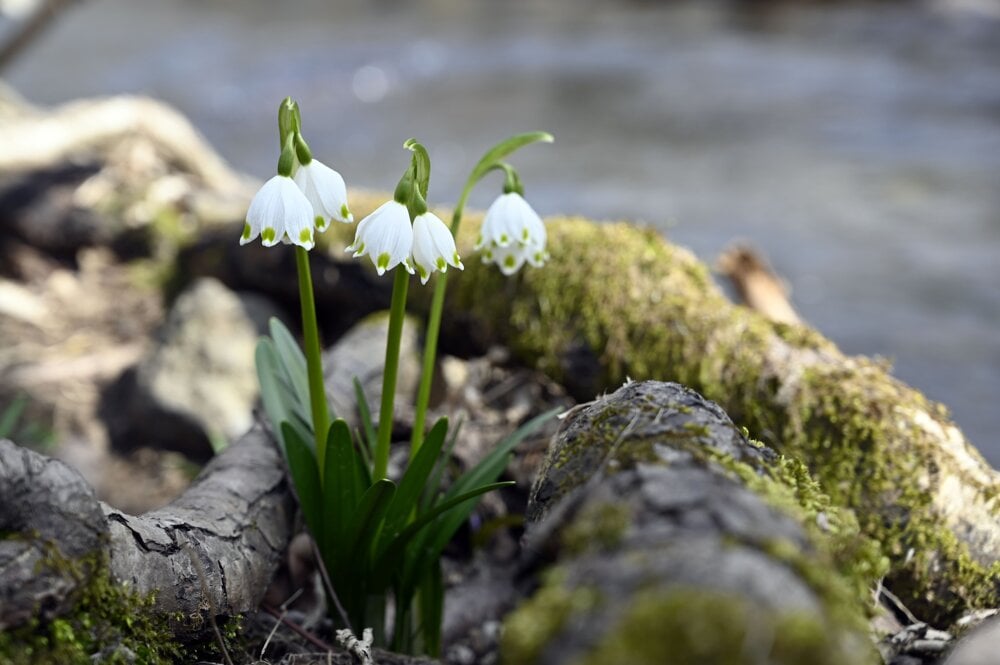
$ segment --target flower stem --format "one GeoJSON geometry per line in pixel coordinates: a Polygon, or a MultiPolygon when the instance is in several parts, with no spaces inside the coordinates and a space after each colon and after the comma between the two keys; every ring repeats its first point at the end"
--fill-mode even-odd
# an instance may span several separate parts
{"type": "Polygon", "coordinates": [[[329,427],[329,417],[322,371],[318,327],[308,254],[304,248],[295,246],[298,277],[309,391],[317,458],[321,476],[324,468],[326,440],[329,427]]]}
{"type": "Polygon", "coordinates": [[[401,266],[396,268],[390,311],[389,326],[384,369],[377,442],[374,459],[373,480],[377,481],[387,476],[389,452],[393,423],[393,407],[398,369],[401,340],[409,278],[409,274],[401,266]]]}
{"type": "MultiPolygon", "coordinates": [[[[425,341],[420,382],[418,389],[413,430],[411,435],[410,458],[412,460],[422,444],[433,375],[443,307],[447,285],[447,272],[437,276],[425,333],[425,341]]],[[[453,235],[457,237],[466,201],[477,180],[471,175],[460,196],[453,213],[450,229],[453,235]]]]}

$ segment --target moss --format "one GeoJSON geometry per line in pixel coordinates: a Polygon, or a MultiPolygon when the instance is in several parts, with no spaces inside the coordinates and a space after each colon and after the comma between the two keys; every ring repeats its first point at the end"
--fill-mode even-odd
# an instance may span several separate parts
{"type": "Polygon", "coordinates": [[[713,454],[711,458],[736,477],[764,501],[795,518],[807,531],[818,550],[807,555],[797,547],[788,547],[779,540],[765,545],[768,553],[786,562],[822,596],[829,612],[845,623],[858,625],[861,615],[858,608],[870,608],[870,589],[888,571],[889,561],[883,554],[879,543],[863,534],[853,510],[836,506],[813,478],[806,466],[797,460],[784,456],[758,470],[729,456],[713,454]],[[831,575],[831,566],[841,575],[831,575]]]}
{"type": "Polygon", "coordinates": [[[501,640],[501,650],[504,662],[513,665],[528,665],[535,662],[544,648],[569,620],[575,615],[589,611],[599,603],[599,595],[595,590],[587,588],[568,589],[565,585],[564,574],[558,569],[553,569],[548,572],[544,586],[505,619],[505,627],[501,640]]]}
{"type": "Polygon", "coordinates": [[[607,502],[605,503],[588,503],[561,532],[560,537],[562,550],[571,556],[593,548],[611,549],[619,543],[624,535],[631,520],[631,510],[626,503],[607,502]]]}
{"type": "MultiPolygon", "coordinates": [[[[765,662],[774,665],[859,665],[858,648],[816,616],[805,613],[777,613],[749,603],[744,599],[726,594],[676,588],[668,590],[649,590],[638,595],[625,613],[593,649],[575,661],[575,665],[660,665],[667,662],[673,665],[742,665],[748,662],[765,662]]],[[[873,654],[868,654],[867,662],[874,662],[873,654]]]]}
{"type": "MultiPolygon", "coordinates": [[[[953,476],[968,477],[938,450],[939,438],[915,425],[914,413],[928,414],[939,426],[950,427],[945,410],[888,375],[885,361],[845,358],[832,343],[807,326],[774,324],[742,307],[732,305],[712,283],[707,269],[688,252],[665,242],[656,232],[622,224],[597,224],[581,219],[558,219],[548,224],[552,261],[542,270],[524,269],[513,279],[504,278],[495,268],[467,260],[465,272],[451,283],[449,307],[470,312],[487,338],[504,340],[521,358],[563,382],[584,400],[628,378],[670,380],[686,384],[721,405],[739,425],[786,456],[807,461],[812,474],[835,505],[855,509],[862,531],[882,544],[882,553],[894,562],[887,581],[923,619],[945,625],[964,608],[1000,605],[1000,567],[993,552],[976,554],[957,538],[942,516],[949,512],[933,504],[925,482],[931,470],[953,476]]],[[[996,484],[969,488],[986,514],[996,515],[996,484]]],[[[475,223],[466,223],[459,247],[468,248],[475,234],[475,223]]]]}
{"type": "Polygon", "coordinates": [[[76,562],[69,562],[53,553],[46,564],[69,570],[81,581],[85,571],[90,571],[89,579],[79,591],[74,606],[66,615],[47,622],[33,620],[21,627],[0,633],[0,661],[6,665],[88,665],[97,659],[102,663],[136,663],[142,665],[157,665],[184,661],[184,653],[162,621],[153,615],[154,597],[136,595],[124,585],[114,583],[109,576],[106,562],[96,556],[76,562]]]}

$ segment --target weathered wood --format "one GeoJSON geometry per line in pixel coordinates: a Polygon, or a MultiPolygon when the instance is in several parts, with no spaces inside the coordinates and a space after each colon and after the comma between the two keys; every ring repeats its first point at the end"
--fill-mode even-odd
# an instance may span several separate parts
{"type": "MultiPolygon", "coordinates": [[[[485,337],[507,343],[521,359],[545,371],[584,400],[627,378],[670,380],[689,385],[720,404],[739,425],[780,452],[803,460],[836,503],[854,508],[868,534],[880,541],[893,563],[887,583],[923,619],[943,627],[971,608],[1000,606],[1000,476],[965,438],[943,407],[891,376],[885,362],[846,355],[810,327],[772,322],[746,308],[730,304],[714,284],[706,267],[687,251],[665,241],[658,233],[625,224],[598,224],[582,219],[553,219],[547,223],[552,261],[540,270],[526,269],[512,281],[474,260],[465,261],[466,271],[451,283],[447,312],[462,312],[484,330],[485,337]]],[[[468,220],[459,247],[467,252],[475,235],[476,220],[468,220]]]]}
{"type": "Polygon", "coordinates": [[[107,540],[108,528],[93,490],[78,473],[62,462],[38,454],[0,438],[0,631],[20,625],[32,618],[48,619],[65,611],[71,602],[71,595],[79,580],[67,567],[46,565],[52,558],[52,544],[68,559],[79,559],[99,551],[107,540]]]}
{"type": "Polygon", "coordinates": [[[851,558],[867,547],[846,514],[825,510],[808,477],[796,476],[772,450],[752,445],[718,406],[676,383],[632,383],[571,413],[554,438],[531,495],[525,544],[532,579],[542,579],[541,588],[507,619],[502,651],[509,662],[542,665],[569,663],[653,665],[668,662],[762,662],[787,665],[802,663],[856,665],[876,661],[862,620],[867,591],[863,558],[851,558]]]}
{"type": "Polygon", "coordinates": [[[133,590],[144,595],[157,592],[153,611],[166,617],[180,639],[201,637],[211,628],[206,620],[210,614],[220,620],[257,608],[291,535],[295,506],[285,475],[283,462],[270,436],[257,426],[211,461],[184,494],[166,507],[140,516],[131,516],[98,501],[92,490],[71,467],[5,441],[0,441],[0,528],[8,534],[0,543],[0,628],[17,626],[33,616],[50,616],[65,609],[79,580],[58,567],[36,575],[35,566],[50,561],[50,548],[56,548],[62,557],[73,560],[92,554],[105,555],[112,580],[128,583],[133,590]]]}

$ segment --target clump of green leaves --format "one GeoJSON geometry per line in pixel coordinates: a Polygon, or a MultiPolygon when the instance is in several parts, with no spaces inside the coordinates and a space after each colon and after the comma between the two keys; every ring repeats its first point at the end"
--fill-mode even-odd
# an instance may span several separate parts
{"type": "Polygon", "coordinates": [[[319,465],[309,419],[306,360],[289,331],[278,320],[271,320],[271,336],[261,340],[255,353],[265,409],[273,423],[280,423],[279,433],[307,525],[319,548],[338,603],[346,616],[337,617],[359,635],[364,627],[373,627],[392,648],[405,652],[419,648],[431,654],[440,650],[440,627],[443,608],[443,587],[439,560],[443,550],[474,509],[481,494],[514,483],[498,481],[515,446],[555,413],[540,414],[498,444],[480,463],[463,474],[444,491],[440,486],[447,452],[455,442],[448,435],[448,422],[443,417],[432,427],[399,481],[373,477],[376,434],[360,384],[355,386],[364,430],[355,437],[343,419],[335,419],[328,429],[323,466],[319,465]],[[389,593],[394,599],[395,620],[390,639],[385,633],[384,616],[389,593]]]}

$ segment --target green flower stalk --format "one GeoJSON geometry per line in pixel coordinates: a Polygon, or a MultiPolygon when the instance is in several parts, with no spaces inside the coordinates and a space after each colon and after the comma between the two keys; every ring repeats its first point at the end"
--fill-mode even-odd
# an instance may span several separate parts
{"type": "MultiPolygon", "coordinates": [[[[495,145],[485,153],[470,174],[453,211],[450,232],[457,237],[467,200],[473,189],[492,170],[503,170],[506,174],[504,193],[488,210],[476,249],[484,249],[483,262],[495,261],[506,275],[511,275],[527,261],[533,266],[540,267],[548,257],[544,224],[523,198],[523,187],[515,170],[502,159],[522,147],[537,142],[553,142],[553,136],[544,132],[532,132],[513,136],[495,145]]],[[[416,400],[414,425],[411,437],[410,459],[414,457],[420,449],[423,440],[444,302],[447,288],[447,273],[438,276],[426,325],[421,377],[416,400]]]]}
{"type": "Polygon", "coordinates": [[[323,380],[319,336],[308,253],[314,246],[314,232],[326,230],[331,220],[350,222],[353,218],[347,205],[345,184],[340,174],[313,158],[310,150],[301,133],[301,118],[297,103],[287,97],[279,107],[279,142],[281,149],[276,175],[265,183],[253,198],[249,207],[240,244],[245,245],[260,236],[265,247],[272,247],[284,241],[295,245],[311,419],[315,449],[321,470],[324,464],[326,440],[330,421],[323,380]]]}

